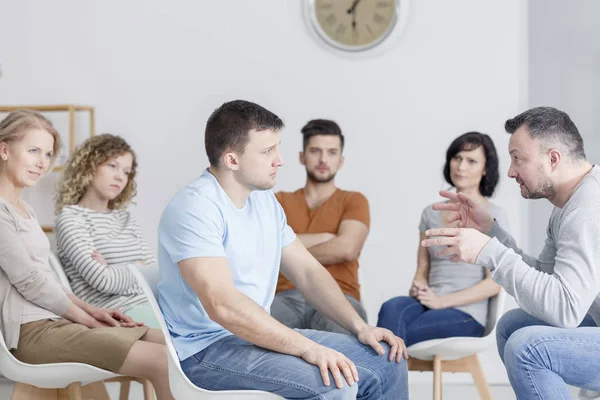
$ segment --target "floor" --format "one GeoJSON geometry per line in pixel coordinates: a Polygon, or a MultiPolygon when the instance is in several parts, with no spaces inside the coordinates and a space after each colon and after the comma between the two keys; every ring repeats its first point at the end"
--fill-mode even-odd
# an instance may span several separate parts
{"type": "MultiPolygon", "coordinates": [[[[463,384],[446,384],[443,389],[443,396],[444,400],[459,400],[478,399],[477,391],[473,385],[463,384]]],[[[419,383],[417,384],[410,384],[410,391],[411,399],[432,399],[432,386],[419,383]]],[[[501,400],[517,400],[510,386],[506,385],[491,385],[490,387],[494,399],[501,400]]],[[[9,399],[13,387],[13,383],[3,378],[0,382],[0,400],[9,399]]],[[[130,395],[130,400],[143,400],[141,385],[136,383],[132,383],[130,395]]],[[[107,386],[111,399],[117,400],[119,398],[118,393],[119,389],[118,384],[110,383],[107,386]]],[[[569,387],[573,400],[577,399],[577,388],[569,387]]]]}

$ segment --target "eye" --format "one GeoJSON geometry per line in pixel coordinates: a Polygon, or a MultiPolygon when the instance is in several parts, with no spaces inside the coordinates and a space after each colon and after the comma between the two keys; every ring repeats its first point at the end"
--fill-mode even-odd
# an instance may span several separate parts
{"type": "Polygon", "coordinates": [[[469,163],[471,164],[475,164],[478,163],[474,160],[469,160],[469,163]]]}
{"type": "Polygon", "coordinates": [[[33,154],[37,154],[38,150],[39,149],[30,149],[29,152],[33,154]]]}
{"type": "Polygon", "coordinates": [[[128,171],[124,171],[124,173],[128,176],[130,176],[132,172],[133,171],[126,170],[128,171]]]}
{"type": "Polygon", "coordinates": [[[53,155],[53,153],[51,152],[48,153],[44,156],[49,159],[51,159],[53,155]]]}
{"type": "Polygon", "coordinates": [[[267,154],[271,153],[273,149],[271,148],[269,149],[268,149],[263,153],[267,154]]]}

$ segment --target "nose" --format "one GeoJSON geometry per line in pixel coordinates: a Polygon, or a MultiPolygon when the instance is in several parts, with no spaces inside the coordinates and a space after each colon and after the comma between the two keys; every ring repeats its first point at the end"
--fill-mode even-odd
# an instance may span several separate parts
{"type": "Polygon", "coordinates": [[[510,178],[516,178],[518,174],[516,172],[511,164],[507,172],[507,176],[510,178]]]}
{"type": "Polygon", "coordinates": [[[118,181],[123,181],[125,178],[125,173],[123,171],[119,170],[115,172],[115,179],[118,181]]]}
{"type": "Polygon", "coordinates": [[[278,150],[277,152],[277,156],[274,162],[274,166],[277,167],[281,167],[284,165],[284,161],[282,156],[280,152],[278,150]]]}
{"type": "Polygon", "coordinates": [[[46,156],[41,156],[40,158],[39,156],[37,163],[36,162],[36,167],[43,171],[45,171],[49,165],[50,160],[45,157],[46,156]]]}

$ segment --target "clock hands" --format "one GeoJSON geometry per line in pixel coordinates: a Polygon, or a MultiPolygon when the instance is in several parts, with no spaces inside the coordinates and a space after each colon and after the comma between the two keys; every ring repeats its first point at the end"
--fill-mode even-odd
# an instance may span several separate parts
{"type": "Polygon", "coordinates": [[[347,11],[347,13],[352,15],[352,28],[355,32],[356,28],[356,7],[360,0],[354,0],[351,6],[347,11]]]}
{"type": "Polygon", "coordinates": [[[353,14],[357,5],[360,1],[361,0],[354,0],[351,6],[347,11],[348,14],[353,14]]]}

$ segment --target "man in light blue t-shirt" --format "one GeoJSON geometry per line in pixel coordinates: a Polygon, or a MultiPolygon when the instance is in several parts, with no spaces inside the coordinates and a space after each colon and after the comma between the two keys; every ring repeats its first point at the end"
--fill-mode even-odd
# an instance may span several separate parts
{"type": "Polygon", "coordinates": [[[185,373],[195,385],[210,390],[261,390],[296,399],[354,399],[408,399],[407,384],[406,349],[402,340],[388,330],[367,325],[349,303],[330,274],[304,247],[287,224],[285,214],[272,192],[278,168],[284,165],[279,152],[280,134],[284,123],[276,115],[254,103],[239,100],[226,103],[213,112],[206,125],[205,144],[210,166],[198,179],[178,192],[163,213],[159,227],[159,260],[161,280],[158,286],[159,302],[185,373]],[[269,315],[280,270],[320,312],[351,332],[354,336],[308,330],[292,330],[281,324],[269,315]]]}

